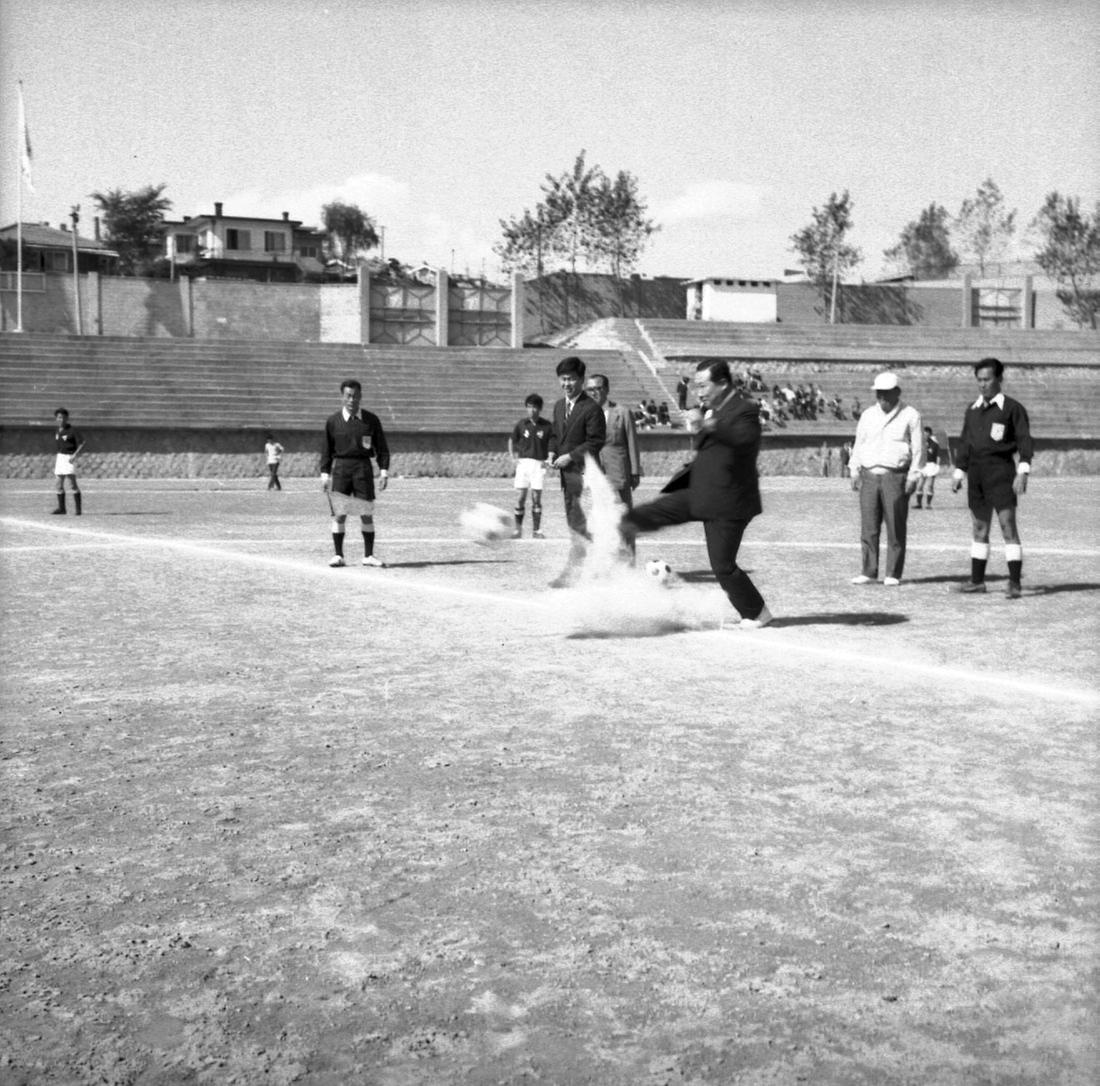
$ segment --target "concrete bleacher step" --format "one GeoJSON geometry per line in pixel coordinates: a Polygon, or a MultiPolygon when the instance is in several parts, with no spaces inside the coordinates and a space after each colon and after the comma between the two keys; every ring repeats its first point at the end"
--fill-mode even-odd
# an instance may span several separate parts
{"type": "Polygon", "coordinates": [[[37,335],[0,335],[0,424],[49,427],[54,406],[63,401],[84,426],[148,427],[185,425],[204,429],[276,426],[288,429],[311,429],[336,408],[339,381],[348,375],[363,381],[365,406],[379,414],[386,427],[413,430],[506,433],[523,414],[522,398],[536,390],[551,404],[559,393],[553,365],[568,352],[582,355],[593,371],[606,372],[623,402],[663,398],[663,391],[642,367],[615,351],[516,350],[496,348],[364,347],[353,345],[248,343],[239,341],[50,336],[37,335]]]}

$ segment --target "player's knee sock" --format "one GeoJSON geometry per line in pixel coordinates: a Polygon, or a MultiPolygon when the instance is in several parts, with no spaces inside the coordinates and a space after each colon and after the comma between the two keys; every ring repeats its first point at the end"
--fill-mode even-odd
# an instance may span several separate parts
{"type": "Polygon", "coordinates": [[[514,510],[514,516],[515,526],[518,531],[522,526],[525,515],[525,506],[522,504],[517,503],[517,504],[514,510]]]}
{"type": "Polygon", "coordinates": [[[535,532],[540,531],[542,513],[541,500],[532,497],[532,527],[535,532]]]}
{"type": "Polygon", "coordinates": [[[1019,585],[1021,579],[1022,569],[1022,545],[1017,543],[1005,543],[1005,556],[1008,568],[1009,576],[1010,581],[1019,585]]]}
{"type": "Polygon", "coordinates": [[[984,583],[986,567],[990,551],[990,543],[975,542],[971,543],[971,583],[984,583]]]}
{"type": "Polygon", "coordinates": [[[371,530],[362,530],[362,535],[364,547],[364,556],[369,557],[373,555],[375,539],[375,533],[372,528],[371,530]]]}
{"type": "Polygon", "coordinates": [[[922,508],[922,495],[918,493],[916,496],[916,508],[918,509],[922,508]]]}
{"type": "Polygon", "coordinates": [[[344,525],[335,520],[332,523],[332,536],[334,548],[334,553],[338,556],[342,557],[343,553],[345,533],[344,525]]]}
{"type": "Polygon", "coordinates": [[[57,494],[57,507],[53,512],[62,514],[66,513],[66,496],[64,491],[59,491],[57,494]]]}
{"type": "Polygon", "coordinates": [[[82,515],[82,494],[79,490],[75,490],[73,496],[75,507],[75,514],[79,516],[82,515]]]}

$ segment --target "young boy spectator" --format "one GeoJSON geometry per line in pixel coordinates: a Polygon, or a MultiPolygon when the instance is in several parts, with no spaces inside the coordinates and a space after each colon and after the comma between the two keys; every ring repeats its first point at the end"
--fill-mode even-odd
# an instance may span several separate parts
{"type": "Polygon", "coordinates": [[[68,479],[73,495],[75,515],[82,515],[82,496],[76,476],[74,466],[76,459],[84,447],[84,437],[72,427],[69,421],[69,413],[66,408],[60,407],[53,413],[58,427],[55,436],[56,451],[55,464],[55,474],[57,482],[57,507],[51,512],[55,515],[66,515],[65,479],[68,479]]]}
{"type": "Polygon", "coordinates": [[[265,453],[269,477],[267,490],[273,489],[281,491],[281,484],[278,477],[278,473],[284,449],[282,445],[277,442],[272,432],[266,431],[264,435],[265,441],[265,453]]]}
{"type": "Polygon", "coordinates": [[[535,539],[545,538],[541,531],[542,501],[551,430],[551,423],[540,415],[545,401],[536,392],[525,398],[526,417],[515,424],[508,440],[508,452],[515,465],[514,486],[516,493],[514,538],[521,538],[528,491],[531,495],[532,534],[535,539]]]}
{"type": "Polygon", "coordinates": [[[935,481],[940,469],[941,447],[936,439],[930,426],[924,426],[925,463],[916,494],[916,509],[922,509],[922,503],[925,508],[931,508],[934,491],[935,481]]]}

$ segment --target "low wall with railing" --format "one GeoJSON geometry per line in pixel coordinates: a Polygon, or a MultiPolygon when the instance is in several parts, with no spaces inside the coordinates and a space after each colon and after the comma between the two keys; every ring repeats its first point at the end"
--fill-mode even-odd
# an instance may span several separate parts
{"type": "MultiPolygon", "coordinates": [[[[263,478],[267,474],[262,430],[219,430],[98,428],[83,430],[88,445],[77,463],[80,478],[263,478]]],[[[392,457],[391,473],[402,477],[511,478],[514,469],[506,450],[506,433],[414,433],[398,431],[387,433],[392,457]]],[[[765,434],[758,464],[762,475],[775,476],[837,474],[839,453],[846,435],[765,434]]],[[[0,478],[52,480],[54,457],[52,429],[6,426],[0,430],[0,478]]],[[[1034,466],[1036,476],[1100,474],[1100,443],[1041,442],[1034,466]]],[[[638,438],[646,478],[666,478],[691,458],[690,442],[684,430],[643,431],[638,438]]],[[[280,473],[285,478],[316,478],[319,470],[319,433],[314,431],[280,431],[277,437],[286,450],[280,473]]],[[[549,489],[557,490],[557,480],[549,479],[549,489]]]]}

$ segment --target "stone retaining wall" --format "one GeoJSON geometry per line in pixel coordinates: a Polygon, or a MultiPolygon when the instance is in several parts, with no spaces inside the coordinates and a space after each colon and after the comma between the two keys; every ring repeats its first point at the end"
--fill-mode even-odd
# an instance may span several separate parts
{"type": "MultiPolygon", "coordinates": [[[[99,429],[86,433],[87,447],[79,462],[79,476],[91,478],[247,478],[266,476],[262,431],[230,431],[99,429]]],[[[394,475],[475,478],[511,477],[513,469],[506,451],[506,434],[389,433],[394,475]]],[[[783,435],[766,435],[759,462],[762,475],[824,475],[823,447],[829,450],[829,474],[838,474],[841,437],[783,435]]],[[[0,430],[0,478],[30,479],[52,476],[54,462],[52,429],[7,427],[0,430]]],[[[1100,449],[1090,445],[1041,443],[1035,466],[1036,475],[1100,475],[1100,449]]],[[[690,457],[688,438],[683,432],[640,433],[639,438],[646,477],[669,476],[690,457]]],[[[312,431],[276,434],[286,451],[280,474],[284,477],[313,477],[319,472],[318,433],[312,431]]]]}

